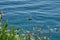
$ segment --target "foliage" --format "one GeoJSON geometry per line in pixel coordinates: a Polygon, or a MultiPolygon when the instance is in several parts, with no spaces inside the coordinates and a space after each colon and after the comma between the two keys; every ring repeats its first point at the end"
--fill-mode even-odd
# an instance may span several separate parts
{"type": "MultiPolygon", "coordinates": [[[[19,28],[15,29],[13,25],[10,29],[9,31],[8,26],[8,21],[6,21],[6,23],[0,27],[0,40],[35,40],[35,38],[36,36],[37,38],[36,39],[39,40],[48,40],[46,37],[42,36],[41,36],[37,33],[39,32],[35,33],[25,31],[26,33],[27,34],[19,34],[21,29],[19,28]]],[[[41,29],[39,30],[40,29],[36,29],[40,32],[38,33],[41,33],[41,29]]],[[[23,32],[24,32],[24,31],[23,31],[23,32]]]]}

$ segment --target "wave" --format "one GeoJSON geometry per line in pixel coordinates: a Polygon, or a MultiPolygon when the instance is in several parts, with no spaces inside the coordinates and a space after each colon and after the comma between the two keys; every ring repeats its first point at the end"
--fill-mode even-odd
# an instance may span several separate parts
{"type": "MultiPolygon", "coordinates": [[[[60,5],[59,1],[46,1],[42,0],[44,1],[40,0],[42,1],[38,0],[27,0],[29,1],[25,0],[3,0],[1,1],[0,2],[0,10],[3,10],[4,12],[4,14],[2,15],[6,16],[10,16],[8,19],[12,16],[14,17],[17,16],[22,18],[22,17],[24,18],[22,19],[23,21],[20,23],[24,24],[22,22],[25,21],[23,22],[27,21],[26,22],[28,21],[24,20],[23,19],[29,18],[27,17],[31,16],[33,18],[32,23],[33,25],[34,23],[38,24],[42,23],[42,24],[46,23],[47,24],[51,24],[52,26],[52,24],[59,25],[60,21],[59,22],[60,18],[60,14],[58,13],[60,13],[59,9],[60,11],[60,6],[58,5],[60,5]],[[51,22],[52,22],[53,23],[51,23],[51,22]]],[[[13,21],[12,19],[11,21],[13,21]]],[[[16,19],[17,21],[17,18],[16,19]]],[[[30,22],[28,22],[28,23],[29,23],[30,22]]]]}

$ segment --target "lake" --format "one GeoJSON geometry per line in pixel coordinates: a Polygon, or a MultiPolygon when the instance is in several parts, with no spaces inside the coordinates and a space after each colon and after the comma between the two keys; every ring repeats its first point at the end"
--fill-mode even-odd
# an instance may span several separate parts
{"type": "MultiPolygon", "coordinates": [[[[45,24],[47,28],[48,26],[52,28],[57,28],[58,27],[59,29],[60,25],[60,0],[0,0],[0,10],[4,11],[3,12],[3,19],[2,19],[4,23],[7,19],[9,22],[8,21],[9,25],[9,28],[12,24],[13,25],[17,28],[18,27],[24,28],[24,29],[32,31],[34,26],[36,26],[41,27],[45,29],[44,23],[45,24]],[[31,16],[32,20],[28,20],[31,16]]],[[[56,38],[55,36],[50,39],[52,40],[60,40],[59,36],[58,35],[60,34],[57,34],[56,38]]],[[[60,33],[60,30],[59,31],[60,33]]]]}

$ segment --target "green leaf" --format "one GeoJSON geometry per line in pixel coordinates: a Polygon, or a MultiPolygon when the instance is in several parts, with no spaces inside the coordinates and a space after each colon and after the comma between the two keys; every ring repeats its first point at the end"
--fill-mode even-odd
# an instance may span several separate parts
{"type": "Polygon", "coordinates": [[[20,35],[20,40],[24,40],[24,35],[20,35]]]}
{"type": "Polygon", "coordinates": [[[5,26],[6,29],[8,26],[8,22],[7,20],[4,26],[5,26]]]}

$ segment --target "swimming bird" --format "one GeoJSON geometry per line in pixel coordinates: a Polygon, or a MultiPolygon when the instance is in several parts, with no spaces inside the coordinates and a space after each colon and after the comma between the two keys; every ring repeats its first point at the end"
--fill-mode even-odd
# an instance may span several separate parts
{"type": "Polygon", "coordinates": [[[32,20],[31,16],[30,18],[29,16],[28,20],[32,20]]]}

